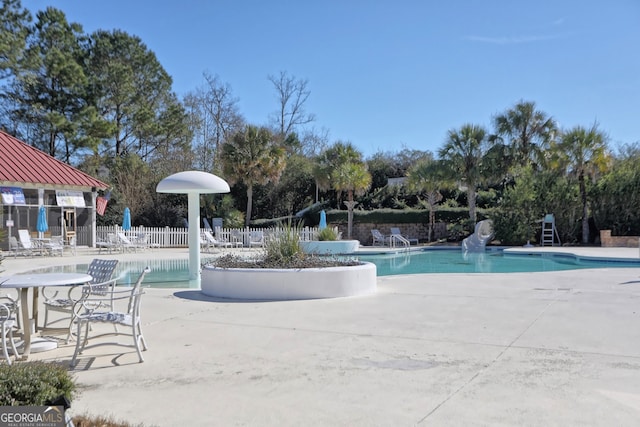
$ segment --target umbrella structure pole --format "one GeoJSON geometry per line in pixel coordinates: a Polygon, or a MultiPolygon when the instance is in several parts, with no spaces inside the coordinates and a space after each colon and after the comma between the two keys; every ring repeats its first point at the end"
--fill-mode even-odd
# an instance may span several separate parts
{"type": "Polygon", "coordinates": [[[200,212],[199,193],[195,192],[190,192],[188,195],[188,207],[189,227],[188,231],[189,241],[189,280],[200,280],[200,274],[200,212]]]}

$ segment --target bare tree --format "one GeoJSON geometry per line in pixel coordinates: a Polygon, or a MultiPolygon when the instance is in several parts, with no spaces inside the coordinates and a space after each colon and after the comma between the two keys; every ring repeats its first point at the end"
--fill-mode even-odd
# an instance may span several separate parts
{"type": "Polygon", "coordinates": [[[189,111],[191,128],[194,134],[195,142],[195,148],[198,153],[198,166],[203,170],[221,170],[220,157],[220,147],[229,137],[242,127],[244,120],[239,112],[237,104],[238,99],[233,97],[230,85],[221,82],[217,75],[213,76],[207,72],[203,74],[205,81],[204,86],[186,96],[184,101],[189,111]]]}
{"type": "Polygon", "coordinates": [[[296,131],[299,126],[313,122],[316,117],[312,114],[308,114],[305,110],[305,104],[311,94],[308,88],[308,80],[297,79],[293,76],[290,76],[282,70],[278,76],[268,75],[269,80],[273,84],[277,94],[279,105],[279,110],[274,114],[273,119],[276,129],[276,137],[283,143],[291,133],[296,131]]]}
{"type": "Polygon", "coordinates": [[[310,129],[306,129],[301,133],[300,140],[302,147],[300,155],[301,154],[307,157],[314,157],[318,155],[328,147],[329,143],[329,132],[327,128],[322,128],[319,130],[312,128],[310,129]]]}

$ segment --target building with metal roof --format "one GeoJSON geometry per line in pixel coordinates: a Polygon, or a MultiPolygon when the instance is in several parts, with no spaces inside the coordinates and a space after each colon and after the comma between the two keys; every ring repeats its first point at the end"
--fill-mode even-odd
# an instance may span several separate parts
{"type": "Polygon", "coordinates": [[[45,208],[48,225],[48,235],[62,235],[67,244],[95,246],[96,236],[96,203],[97,191],[108,189],[107,184],[25,143],[3,131],[0,131],[0,191],[1,195],[0,228],[5,230],[7,234],[2,243],[4,249],[10,248],[8,243],[10,235],[16,237],[19,229],[27,229],[32,234],[37,233],[36,227],[38,212],[41,206],[45,208]]]}

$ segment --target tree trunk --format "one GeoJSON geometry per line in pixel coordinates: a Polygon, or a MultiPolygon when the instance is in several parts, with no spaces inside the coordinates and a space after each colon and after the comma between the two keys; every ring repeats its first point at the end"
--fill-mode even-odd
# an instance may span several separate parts
{"type": "Polygon", "coordinates": [[[586,186],[583,173],[581,173],[578,178],[579,182],[579,188],[581,197],[582,205],[582,243],[586,245],[589,241],[589,235],[588,212],[586,186]]]}
{"type": "Polygon", "coordinates": [[[353,211],[354,208],[357,203],[358,202],[353,201],[353,193],[349,191],[348,198],[349,200],[344,202],[348,209],[348,222],[347,235],[349,240],[351,240],[352,233],[353,211]]]}
{"type": "Polygon", "coordinates": [[[475,185],[469,185],[467,192],[468,201],[469,213],[470,218],[473,222],[475,225],[476,219],[476,190],[475,185]]]}
{"type": "Polygon", "coordinates": [[[432,236],[434,231],[435,223],[435,211],[434,207],[430,202],[429,207],[429,223],[428,238],[428,242],[432,242],[432,236]]]}
{"type": "Polygon", "coordinates": [[[245,226],[249,227],[251,217],[252,207],[252,186],[250,183],[247,187],[247,206],[245,218],[245,226]]]}

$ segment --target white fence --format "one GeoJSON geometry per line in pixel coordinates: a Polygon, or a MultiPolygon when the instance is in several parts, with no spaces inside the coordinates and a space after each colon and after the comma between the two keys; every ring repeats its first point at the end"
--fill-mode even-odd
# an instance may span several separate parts
{"type": "MultiPolygon", "coordinates": [[[[188,229],[181,227],[149,227],[137,226],[123,233],[129,237],[139,237],[143,235],[146,239],[147,244],[156,247],[188,247],[188,229]]],[[[283,230],[276,228],[263,229],[246,227],[247,228],[216,228],[215,233],[217,239],[229,241],[242,241],[244,246],[249,246],[250,233],[253,231],[263,231],[266,237],[275,234],[283,230]]],[[[115,234],[123,231],[121,226],[99,226],[97,229],[97,241],[109,241],[108,234],[115,234]]],[[[77,229],[78,240],[76,244],[81,245],[90,246],[90,228],[83,226],[83,230],[77,229]]],[[[305,227],[300,230],[300,239],[304,241],[313,240],[318,230],[317,227],[305,227]]]]}

